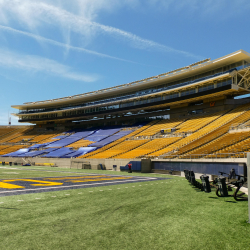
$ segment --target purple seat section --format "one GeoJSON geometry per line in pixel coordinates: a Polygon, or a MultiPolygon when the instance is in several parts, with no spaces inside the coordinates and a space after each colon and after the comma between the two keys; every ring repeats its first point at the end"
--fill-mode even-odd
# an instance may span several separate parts
{"type": "Polygon", "coordinates": [[[31,151],[27,153],[24,154],[23,157],[34,157],[47,153],[49,153],[56,150],[56,148],[47,148],[47,149],[36,151],[31,151]]]}
{"type": "Polygon", "coordinates": [[[36,149],[42,147],[42,144],[37,144],[33,145],[30,147],[28,148],[31,149],[36,149]]]}
{"type": "Polygon", "coordinates": [[[45,143],[41,144],[37,144],[33,145],[30,147],[28,148],[31,149],[36,149],[44,147],[48,145],[50,143],[45,143]]]}
{"type": "Polygon", "coordinates": [[[29,151],[29,149],[27,148],[23,149],[20,149],[14,152],[4,155],[1,156],[5,157],[16,157],[20,155],[29,151]]]}
{"type": "Polygon", "coordinates": [[[81,139],[81,138],[76,137],[72,137],[72,138],[67,137],[67,138],[62,139],[55,142],[53,142],[46,146],[46,148],[56,147],[60,148],[66,146],[75,142],[81,139]]]}
{"type": "Polygon", "coordinates": [[[128,130],[130,131],[123,131],[119,132],[116,134],[108,137],[98,142],[93,143],[88,146],[92,147],[102,147],[108,144],[121,138],[126,135],[127,135],[134,131],[132,130],[128,130]]]}
{"type": "Polygon", "coordinates": [[[60,148],[68,145],[73,143],[77,141],[94,133],[94,131],[86,131],[84,132],[78,132],[64,138],[63,138],[60,140],[53,142],[46,146],[47,148],[56,147],[60,148]]]}
{"type": "Polygon", "coordinates": [[[93,134],[85,138],[87,140],[93,141],[97,142],[102,140],[106,138],[111,135],[112,135],[120,130],[120,128],[115,128],[117,129],[109,129],[103,130],[101,129],[97,131],[93,134]]]}
{"type": "Polygon", "coordinates": [[[95,150],[97,148],[95,147],[82,147],[80,148],[75,152],[68,154],[63,158],[66,158],[77,157],[85,154],[95,150]]]}
{"type": "Polygon", "coordinates": [[[82,138],[89,136],[95,132],[96,131],[85,131],[81,132],[77,132],[73,134],[68,137],[69,138],[75,137],[82,138]]]}
{"type": "Polygon", "coordinates": [[[53,151],[45,155],[44,155],[40,157],[49,158],[59,158],[63,157],[68,154],[75,152],[76,151],[71,150],[71,148],[65,147],[63,148],[61,148],[53,151]]]}

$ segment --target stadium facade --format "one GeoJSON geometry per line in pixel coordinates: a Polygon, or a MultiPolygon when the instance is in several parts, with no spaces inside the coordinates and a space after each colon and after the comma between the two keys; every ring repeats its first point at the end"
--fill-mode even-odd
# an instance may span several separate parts
{"type": "Polygon", "coordinates": [[[249,93],[250,89],[250,54],[242,50],[230,54],[214,60],[207,59],[166,73],[129,83],[73,96],[42,101],[28,102],[21,105],[13,105],[12,107],[20,110],[14,115],[19,117],[19,123],[27,122],[39,125],[59,126],[72,123],[81,125],[88,124],[112,124],[127,121],[129,116],[132,120],[141,119],[146,119],[152,117],[165,118],[170,116],[172,118],[198,113],[206,113],[218,111],[228,108],[227,105],[234,105],[233,98],[237,96],[249,93]]]}

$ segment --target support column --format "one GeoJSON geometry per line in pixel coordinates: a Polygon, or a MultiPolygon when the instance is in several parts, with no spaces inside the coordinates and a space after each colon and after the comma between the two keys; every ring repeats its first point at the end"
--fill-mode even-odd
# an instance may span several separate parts
{"type": "Polygon", "coordinates": [[[249,217],[248,219],[248,223],[250,223],[250,197],[249,199],[250,191],[249,193],[250,187],[250,153],[247,153],[247,172],[248,188],[248,213],[249,217]]]}

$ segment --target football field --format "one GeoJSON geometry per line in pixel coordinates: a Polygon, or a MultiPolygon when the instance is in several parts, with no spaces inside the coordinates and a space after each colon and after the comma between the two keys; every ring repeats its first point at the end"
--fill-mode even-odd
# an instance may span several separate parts
{"type": "Polygon", "coordinates": [[[78,170],[43,167],[1,166],[0,171],[1,192],[0,201],[1,221],[0,236],[1,234],[0,249],[249,249],[250,241],[250,224],[245,223],[248,218],[248,202],[236,202],[232,197],[218,198],[214,191],[210,193],[205,193],[193,187],[183,177],[155,174],[149,174],[86,170],[78,170]],[[11,185],[15,185],[19,187],[11,188],[11,185]]]}

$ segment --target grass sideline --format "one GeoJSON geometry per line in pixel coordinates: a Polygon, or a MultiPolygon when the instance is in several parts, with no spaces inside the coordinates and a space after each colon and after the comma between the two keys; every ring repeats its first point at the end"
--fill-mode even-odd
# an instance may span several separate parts
{"type": "MultiPolygon", "coordinates": [[[[232,197],[218,198],[214,192],[208,193],[201,192],[191,186],[183,177],[170,176],[173,179],[146,182],[122,184],[118,185],[31,194],[25,194],[18,196],[0,197],[1,224],[0,233],[1,237],[0,249],[214,249],[249,249],[250,241],[249,237],[250,231],[250,224],[246,223],[248,216],[248,202],[236,202],[232,197]]],[[[0,178],[14,178],[76,175],[76,173],[90,173],[132,175],[125,172],[100,171],[72,169],[63,169],[47,167],[28,167],[14,166],[16,169],[0,168],[0,178]],[[21,170],[25,168],[37,169],[37,171],[21,170]],[[18,174],[11,174],[12,170],[18,174]]],[[[170,177],[166,175],[133,173],[132,176],[170,177]]]]}

